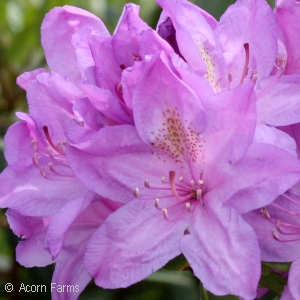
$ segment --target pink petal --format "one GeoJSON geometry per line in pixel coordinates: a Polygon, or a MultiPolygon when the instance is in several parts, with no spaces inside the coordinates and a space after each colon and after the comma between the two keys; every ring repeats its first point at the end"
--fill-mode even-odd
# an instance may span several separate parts
{"type": "Polygon", "coordinates": [[[42,42],[46,57],[47,62],[51,70],[66,76],[73,80],[79,79],[80,77],[75,49],[71,42],[72,36],[76,31],[85,26],[88,26],[103,36],[109,36],[109,33],[101,20],[94,15],[82,9],[70,6],[66,6],[62,7],[58,7],[51,10],[45,17],[41,28],[42,42]]]}
{"type": "Polygon", "coordinates": [[[84,263],[89,274],[95,278],[95,283],[100,286],[106,288],[111,288],[126,287],[134,283],[143,279],[163,266],[171,259],[180,254],[179,244],[182,237],[185,226],[185,222],[181,220],[174,222],[167,222],[164,218],[161,212],[156,209],[153,204],[145,201],[133,200],[109,216],[103,224],[95,233],[90,240],[87,246],[84,263]]]}
{"type": "Polygon", "coordinates": [[[32,267],[37,266],[41,267],[53,263],[52,259],[48,252],[44,248],[44,243],[46,232],[48,228],[49,223],[51,219],[50,217],[30,217],[24,216],[15,211],[11,209],[8,209],[6,214],[11,228],[15,234],[19,237],[26,239],[19,242],[16,251],[16,257],[18,262],[22,265],[26,267],[32,267]]]}
{"type": "Polygon", "coordinates": [[[268,76],[273,68],[274,63],[276,59],[277,49],[277,26],[274,14],[268,3],[263,0],[247,1],[249,0],[239,0],[228,8],[221,18],[216,28],[215,32],[223,48],[228,65],[228,69],[231,71],[233,80],[232,85],[236,86],[240,81],[245,63],[245,55],[244,44],[248,42],[250,54],[249,68],[247,80],[255,69],[257,72],[258,80],[268,76]]]}
{"type": "Polygon", "coordinates": [[[258,282],[260,275],[260,254],[258,245],[254,231],[251,228],[234,209],[223,207],[212,207],[208,205],[205,207],[198,206],[194,214],[193,222],[188,229],[190,233],[183,236],[181,244],[181,250],[189,262],[195,274],[201,281],[206,289],[216,295],[222,295],[231,294],[239,296],[245,299],[254,299],[258,282]]]}

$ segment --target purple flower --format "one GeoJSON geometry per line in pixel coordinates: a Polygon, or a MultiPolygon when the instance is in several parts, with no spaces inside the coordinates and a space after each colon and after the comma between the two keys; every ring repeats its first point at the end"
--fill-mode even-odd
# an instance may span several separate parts
{"type": "Polygon", "coordinates": [[[52,10],[45,17],[41,30],[42,42],[48,64],[52,70],[66,76],[84,91],[93,105],[98,110],[109,120],[109,124],[133,124],[131,107],[132,99],[131,91],[134,87],[137,76],[126,75],[132,66],[144,60],[146,56],[162,50],[172,53],[172,48],[158,34],[139,18],[139,7],[133,4],[126,4],[114,34],[110,36],[102,21],[88,12],[78,8],[69,6],[59,7],[52,10]]]}
{"type": "Polygon", "coordinates": [[[153,57],[144,67],[133,97],[133,115],[136,126],[127,125],[102,128],[90,141],[68,148],[69,161],[76,175],[90,189],[106,197],[126,204],[111,215],[94,234],[88,244],[85,259],[86,268],[97,284],[106,288],[125,287],[142,279],[163,266],[171,259],[182,253],[186,256],[195,274],[203,283],[205,288],[217,295],[234,294],[249,300],[254,297],[260,273],[260,255],[255,234],[239,214],[269,203],[299,179],[299,161],[291,155],[273,146],[262,144],[251,144],[256,124],[255,105],[253,87],[251,83],[199,100],[200,88],[193,91],[175,74],[184,68],[184,64],[175,67],[177,72],[163,53],[153,57]]]}
{"type": "Polygon", "coordinates": [[[71,131],[69,135],[72,141],[84,141],[105,125],[101,122],[104,118],[91,104],[82,91],[65,78],[55,72],[47,73],[43,69],[27,73],[18,78],[19,84],[26,89],[30,115],[22,113],[16,113],[21,120],[9,128],[5,138],[5,156],[9,166],[0,174],[0,204],[3,208],[8,207],[7,215],[9,224],[16,235],[22,238],[16,250],[18,262],[26,267],[41,266],[56,263],[53,281],[60,285],[67,284],[79,286],[74,293],[61,294],[54,288],[52,292],[53,299],[76,299],[81,292],[91,279],[84,268],[83,259],[86,243],[95,229],[99,227],[106,217],[121,205],[105,199],[86,189],[76,178],[68,163],[66,155],[67,141],[66,132],[71,131]]]}

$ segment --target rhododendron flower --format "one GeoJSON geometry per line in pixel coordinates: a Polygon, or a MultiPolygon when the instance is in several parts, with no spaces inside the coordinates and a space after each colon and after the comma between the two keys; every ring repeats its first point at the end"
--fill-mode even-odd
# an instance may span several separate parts
{"type": "MultiPolygon", "coordinates": [[[[275,14],[264,0],[239,0],[226,10],[219,23],[207,13],[185,0],[156,0],[163,9],[156,32],[139,18],[139,6],[126,4],[114,34],[110,35],[102,21],[87,11],[69,6],[55,8],[46,15],[41,28],[42,43],[51,73],[42,68],[22,74],[17,81],[27,94],[30,114],[16,113],[21,120],[9,128],[5,138],[5,156],[9,165],[0,175],[0,207],[7,208],[8,221],[14,233],[22,239],[17,246],[17,260],[26,267],[41,266],[56,262],[53,282],[78,286],[81,293],[92,277],[99,286],[106,288],[126,287],[148,276],[182,253],[205,288],[216,295],[234,294],[244,299],[254,299],[261,271],[260,260],[276,261],[293,261],[284,298],[299,297],[300,289],[297,284],[299,257],[299,199],[300,163],[299,159],[300,83],[297,60],[297,44],[292,44],[296,28],[286,28],[299,14],[290,10],[295,6],[290,0],[278,1],[275,14]],[[281,236],[291,236],[289,241],[281,236]]],[[[76,299],[79,293],[61,294],[53,290],[53,299],[76,299]]]]}
{"type": "MultiPolygon", "coordinates": [[[[61,285],[65,284],[78,285],[78,290],[74,293],[64,295],[65,299],[77,299],[79,294],[89,282],[91,278],[87,273],[83,265],[83,257],[86,243],[94,230],[99,227],[106,217],[121,205],[105,199],[86,189],[75,177],[67,162],[65,150],[67,146],[65,131],[74,128],[73,121],[77,124],[77,131],[72,133],[71,139],[75,141],[88,139],[91,132],[96,132],[102,126],[100,113],[93,108],[80,89],[57,73],[46,73],[43,69],[30,73],[26,73],[17,79],[19,84],[26,89],[30,112],[30,115],[18,113],[20,121],[10,127],[5,137],[5,155],[9,165],[0,175],[0,207],[8,207],[7,216],[10,225],[15,234],[22,238],[16,250],[17,261],[26,267],[41,266],[56,263],[53,281],[61,285]]],[[[63,295],[53,288],[52,293],[53,299],[62,299],[63,295]]]]}
{"type": "Polygon", "coordinates": [[[186,256],[195,274],[203,283],[205,288],[217,295],[234,294],[250,300],[254,297],[260,273],[260,255],[256,238],[248,224],[243,220],[240,214],[269,203],[299,179],[299,161],[291,155],[273,146],[262,144],[251,144],[256,124],[255,101],[252,83],[199,100],[194,92],[173,73],[169,60],[162,53],[153,57],[145,66],[136,87],[133,99],[133,112],[136,128],[130,125],[107,127],[100,130],[92,140],[68,148],[69,161],[76,175],[90,189],[100,193],[105,197],[127,203],[110,216],[94,234],[88,244],[85,259],[86,268],[97,284],[106,288],[125,287],[142,279],[166,264],[169,260],[182,253],[186,256]],[[200,100],[205,102],[204,111],[200,100]]]}
{"type": "MultiPolygon", "coordinates": [[[[234,87],[244,82],[252,81],[256,83],[255,89],[257,100],[258,126],[254,141],[261,142],[266,142],[277,146],[281,144],[282,148],[291,152],[296,151],[291,139],[283,133],[277,130],[274,126],[283,126],[300,122],[300,107],[299,92],[300,74],[287,76],[282,74],[291,74],[286,68],[286,64],[295,56],[291,51],[279,53],[278,46],[278,30],[275,15],[265,0],[239,0],[229,7],[218,22],[194,5],[185,0],[158,0],[157,2],[163,9],[157,30],[160,35],[170,42],[176,52],[183,57],[190,66],[198,73],[203,75],[211,85],[215,92],[234,87]]],[[[289,12],[296,4],[292,4],[288,1],[284,4],[276,4],[280,7],[291,6],[287,9],[278,9],[278,18],[288,18],[289,12]]],[[[286,30],[290,40],[294,33],[292,26],[287,26],[283,23],[282,27],[286,30]]],[[[293,11],[293,18],[296,18],[297,13],[293,11]]]]}
{"type": "Polygon", "coordinates": [[[79,8],[68,6],[54,8],[46,16],[41,27],[42,42],[48,64],[52,70],[66,76],[84,90],[92,104],[111,121],[110,124],[132,124],[131,95],[130,90],[137,79],[127,79],[126,71],[136,63],[143,60],[147,54],[154,54],[158,51],[174,52],[169,44],[144,22],[139,17],[139,6],[132,4],[126,4],[114,34],[110,36],[102,21],[90,13],[79,8]]]}

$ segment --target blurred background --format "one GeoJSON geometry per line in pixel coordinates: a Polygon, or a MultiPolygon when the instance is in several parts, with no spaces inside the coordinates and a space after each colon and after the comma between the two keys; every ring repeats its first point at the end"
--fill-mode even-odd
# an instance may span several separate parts
{"type": "MultiPolygon", "coordinates": [[[[15,116],[16,111],[27,112],[26,96],[24,91],[16,85],[16,78],[23,72],[43,67],[47,67],[40,41],[40,28],[44,15],[52,8],[56,6],[70,5],[77,6],[90,11],[102,19],[112,34],[126,1],[122,0],[0,0],[0,172],[5,168],[6,164],[3,153],[4,147],[3,138],[8,127],[17,120],[15,116]]],[[[53,267],[25,269],[15,261],[15,248],[17,244],[17,239],[12,233],[7,224],[4,210],[0,214],[0,299],[50,299],[50,285],[53,267]],[[5,292],[4,285],[9,282],[18,287],[20,283],[29,284],[46,284],[47,292],[42,294],[34,293],[19,293],[17,289],[11,293],[5,292]]],[[[199,283],[188,271],[180,272],[172,272],[163,270],[152,275],[145,280],[126,289],[112,290],[102,290],[91,283],[78,299],[129,300],[178,300],[200,300],[199,283]]],[[[155,0],[136,0],[135,3],[141,6],[141,17],[151,26],[155,28],[161,9],[155,4],[155,0]]],[[[235,0],[192,0],[199,6],[206,10],[218,19],[226,9],[235,0]]],[[[274,7],[274,0],[269,1],[274,7]]]]}

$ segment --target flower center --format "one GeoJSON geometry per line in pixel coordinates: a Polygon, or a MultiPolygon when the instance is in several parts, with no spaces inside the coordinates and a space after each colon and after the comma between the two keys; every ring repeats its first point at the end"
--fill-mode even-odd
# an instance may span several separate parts
{"type": "Polygon", "coordinates": [[[156,194],[160,194],[153,197],[140,197],[140,192],[137,187],[134,191],[134,196],[139,198],[141,200],[154,200],[154,204],[157,210],[162,211],[164,218],[168,221],[176,221],[180,219],[186,212],[190,213],[195,210],[196,205],[203,204],[203,194],[204,188],[203,173],[201,170],[199,180],[197,181],[193,179],[188,183],[185,183],[183,177],[179,177],[179,182],[181,183],[176,183],[175,176],[176,176],[175,171],[169,171],[169,181],[166,181],[166,177],[162,177],[161,180],[162,184],[169,184],[169,187],[159,187],[151,186],[147,178],[144,183],[144,186],[148,189],[152,191],[156,194]],[[174,216],[171,220],[169,217],[170,213],[174,216]],[[164,190],[165,194],[161,194],[164,190]]]}

